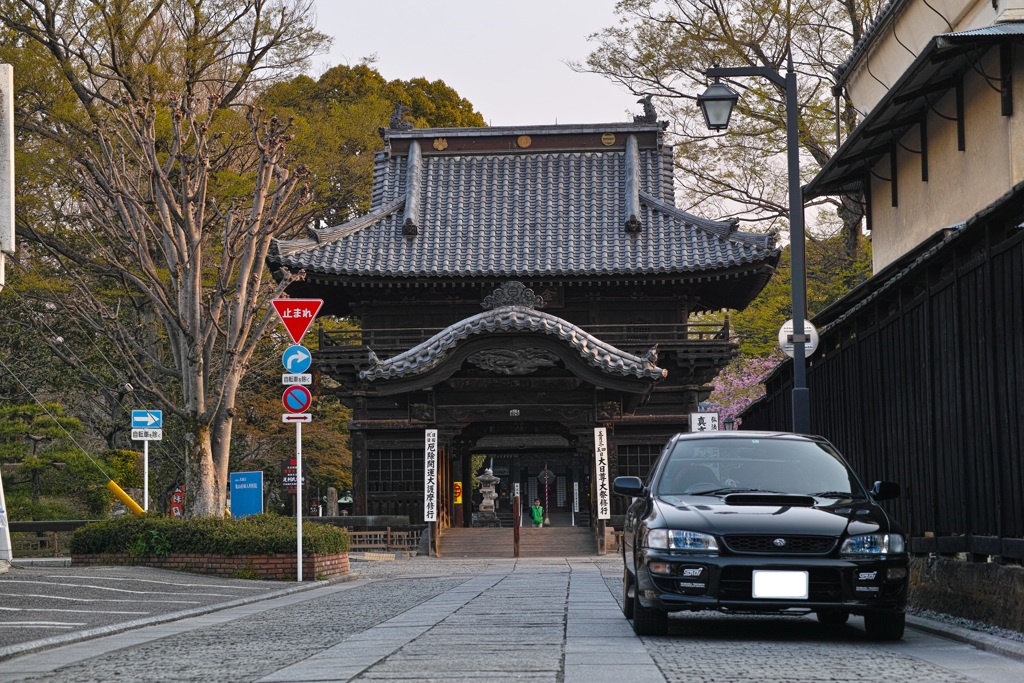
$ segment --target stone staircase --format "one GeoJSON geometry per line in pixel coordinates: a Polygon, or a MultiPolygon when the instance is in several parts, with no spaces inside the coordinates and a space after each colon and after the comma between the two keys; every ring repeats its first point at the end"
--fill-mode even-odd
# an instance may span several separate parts
{"type": "MultiPolygon", "coordinates": [[[[598,552],[594,530],[586,527],[548,527],[542,528],[522,527],[520,531],[520,558],[594,556],[598,552]]],[[[443,530],[440,537],[440,555],[445,558],[512,558],[514,554],[514,528],[451,528],[443,530]]]]}

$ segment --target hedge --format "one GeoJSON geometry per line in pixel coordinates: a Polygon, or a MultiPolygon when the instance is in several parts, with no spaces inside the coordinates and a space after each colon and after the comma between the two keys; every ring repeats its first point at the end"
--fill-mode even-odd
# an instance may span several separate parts
{"type": "MultiPolygon", "coordinates": [[[[126,552],[135,557],[149,556],[165,557],[171,553],[206,553],[226,555],[242,555],[288,553],[296,551],[296,523],[293,518],[267,514],[253,515],[238,519],[201,518],[185,520],[150,513],[138,516],[128,515],[115,519],[89,524],[76,530],[71,539],[71,554],[86,554],[126,552]]],[[[344,529],[325,524],[307,523],[303,525],[303,553],[346,553],[349,548],[349,537],[344,529]]]]}

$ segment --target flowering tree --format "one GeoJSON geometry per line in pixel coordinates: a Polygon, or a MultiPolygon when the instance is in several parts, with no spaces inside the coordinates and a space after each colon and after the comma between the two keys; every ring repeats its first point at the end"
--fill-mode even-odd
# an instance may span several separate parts
{"type": "Polygon", "coordinates": [[[723,369],[712,383],[714,390],[709,398],[713,410],[718,411],[721,420],[734,418],[765,393],[764,387],[761,383],[767,375],[771,373],[784,357],[779,353],[761,357],[740,357],[723,369]]]}

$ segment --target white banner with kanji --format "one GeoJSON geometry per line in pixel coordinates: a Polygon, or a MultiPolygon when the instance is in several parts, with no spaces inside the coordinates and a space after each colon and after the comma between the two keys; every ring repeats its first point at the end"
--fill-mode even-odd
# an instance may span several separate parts
{"type": "Polygon", "coordinates": [[[437,477],[438,433],[436,429],[425,430],[424,498],[424,522],[437,522],[437,477]]]}
{"type": "Polygon", "coordinates": [[[607,438],[606,428],[594,428],[596,477],[596,486],[597,520],[610,519],[610,493],[607,438]]]}

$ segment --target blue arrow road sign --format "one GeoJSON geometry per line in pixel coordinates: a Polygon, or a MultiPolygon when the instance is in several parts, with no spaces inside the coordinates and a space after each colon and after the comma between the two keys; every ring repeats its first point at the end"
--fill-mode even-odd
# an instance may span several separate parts
{"type": "Polygon", "coordinates": [[[162,410],[146,410],[132,410],[131,421],[131,428],[162,429],[162,410]]]}
{"type": "Polygon", "coordinates": [[[308,349],[301,345],[293,345],[286,349],[282,356],[282,362],[288,373],[296,374],[305,373],[309,368],[311,364],[311,354],[308,349]]]}

